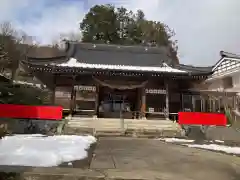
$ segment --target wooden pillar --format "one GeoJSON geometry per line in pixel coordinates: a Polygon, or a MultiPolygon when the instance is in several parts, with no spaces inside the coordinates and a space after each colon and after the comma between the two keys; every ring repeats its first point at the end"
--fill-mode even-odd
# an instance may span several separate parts
{"type": "Polygon", "coordinates": [[[195,102],[195,96],[193,95],[191,95],[192,99],[191,97],[192,101],[192,111],[195,112],[196,108],[196,102],[195,104],[196,100],[195,102]]]}
{"type": "Polygon", "coordinates": [[[141,90],[141,115],[142,119],[146,119],[146,112],[145,114],[146,110],[146,92],[145,87],[142,87],[141,90]]]}
{"type": "Polygon", "coordinates": [[[181,95],[180,100],[181,98],[181,111],[184,111],[184,102],[183,93],[179,94],[181,95]]]}
{"type": "Polygon", "coordinates": [[[51,104],[54,105],[55,105],[55,91],[56,87],[53,87],[52,91],[51,100],[51,104]]]}
{"type": "Polygon", "coordinates": [[[97,119],[98,115],[99,101],[99,84],[96,84],[95,87],[96,88],[95,93],[95,115],[94,115],[97,119]]]}
{"type": "Polygon", "coordinates": [[[216,112],[216,101],[215,96],[212,100],[212,104],[213,102],[212,107],[212,112],[216,112]]]}
{"type": "Polygon", "coordinates": [[[166,96],[166,118],[169,119],[169,91],[168,82],[165,82],[166,96]]]}
{"type": "Polygon", "coordinates": [[[218,100],[218,110],[220,113],[221,109],[221,98],[223,97],[219,97],[218,100]]]}
{"type": "Polygon", "coordinates": [[[55,97],[56,83],[56,77],[54,74],[53,79],[53,84],[52,89],[51,102],[52,105],[55,105],[55,97]]]}
{"type": "Polygon", "coordinates": [[[137,110],[136,108],[137,111],[136,116],[137,114],[137,119],[140,119],[141,117],[141,107],[142,109],[141,104],[141,100],[142,92],[142,88],[138,88],[137,91],[137,110]]]}
{"type": "Polygon", "coordinates": [[[201,112],[204,112],[204,97],[202,96],[200,96],[201,108],[201,112]]]}
{"type": "Polygon", "coordinates": [[[75,76],[73,76],[72,83],[71,94],[71,98],[70,102],[71,100],[70,105],[70,115],[72,116],[74,108],[75,100],[75,92],[76,92],[74,87],[75,85],[75,76]]]}
{"type": "Polygon", "coordinates": [[[206,105],[207,107],[206,102],[206,95],[203,99],[203,111],[206,112],[207,112],[206,105]]]}
{"type": "Polygon", "coordinates": [[[209,102],[208,100],[209,104],[209,112],[212,112],[212,99],[209,95],[209,102]]]}

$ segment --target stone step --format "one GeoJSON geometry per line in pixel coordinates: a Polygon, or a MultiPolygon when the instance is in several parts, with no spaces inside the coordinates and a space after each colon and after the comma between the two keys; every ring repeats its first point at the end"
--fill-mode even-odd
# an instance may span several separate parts
{"type": "Polygon", "coordinates": [[[137,127],[142,128],[147,127],[145,128],[152,127],[170,127],[174,126],[174,127],[178,125],[172,124],[161,124],[155,125],[139,124],[124,124],[124,126],[123,126],[120,124],[85,124],[73,123],[69,123],[68,126],[84,127],[94,128],[107,127],[116,127],[123,128],[121,127],[128,128],[137,127]]]}
{"type": "Polygon", "coordinates": [[[94,120],[71,120],[67,123],[71,123],[88,124],[94,123],[101,124],[121,124],[123,122],[125,124],[147,124],[151,125],[168,124],[172,124],[173,122],[169,120],[154,121],[152,120],[123,120],[125,121],[117,120],[101,120],[98,119],[94,120]]]}
{"type": "MultiPolygon", "coordinates": [[[[70,124],[74,125],[93,126],[100,126],[104,125],[105,127],[105,125],[110,126],[121,126],[122,124],[122,122],[101,122],[97,121],[85,122],[74,122],[70,121],[70,122],[67,123],[70,124]]],[[[174,124],[175,123],[169,122],[171,123],[154,123],[138,122],[131,123],[125,122],[123,122],[124,126],[167,126],[171,125],[170,126],[174,124]]]]}
{"type": "Polygon", "coordinates": [[[174,137],[181,132],[180,129],[174,127],[164,128],[140,128],[124,129],[124,130],[120,128],[96,128],[98,129],[83,127],[69,127],[68,125],[65,129],[65,134],[68,134],[73,135],[71,134],[77,135],[90,134],[98,136],[128,136],[133,137],[131,136],[142,137],[149,137],[147,138],[156,137],[163,137],[161,136],[168,137],[174,137]]]}
{"type": "MultiPolygon", "coordinates": [[[[89,118],[82,117],[80,118],[73,117],[68,120],[73,121],[89,121],[93,120],[104,121],[120,121],[121,119],[119,118],[91,118],[93,117],[89,118]]],[[[169,121],[171,120],[163,119],[150,120],[142,119],[123,119],[125,121],[141,121],[156,122],[165,121],[169,121]]]]}
{"type": "Polygon", "coordinates": [[[94,132],[100,132],[98,131],[109,132],[113,132],[117,131],[118,132],[122,132],[128,130],[132,130],[137,131],[135,130],[146,131],[161,131],[165,130],[174,131],[178,131],[181,129],[179,125],[169,120],[144,120],[128,119],[124,119],[124,122],[119,119],[105,119],[101,118],[97,119],[91,118],[85,119],[76,118],[69,121],[67,126],[71,128],[80,128],[78,129],[87,128],[92,128],[94,132]],[[122,127],[122,123],[124,123],[124,130],[122,127]]]}
{"type": "MultiPolygon", "coordinates": [[[[165,130],[174,130],[178,131],[178,128],[174,127],[138,127],[124,128],[124,130],[122,128],[116,127],[99,127],[97,128],[92,128],[96,131],[118,131],[122,132],[120,131],[130,130],[135,130],[146,131],[150,130],[154,131],[165,130]]],[[[79,126],[80,127],[74,126],[67,126],[70,128],[77,128],[81,129],[83,128],[87,128],[89,127],[85,127],[79,126]]]]}

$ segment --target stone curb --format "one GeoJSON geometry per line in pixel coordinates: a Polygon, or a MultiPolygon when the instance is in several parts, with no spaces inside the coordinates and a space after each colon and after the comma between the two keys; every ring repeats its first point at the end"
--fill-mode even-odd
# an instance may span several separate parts
{"type": "MultiPolygon", "coordinates": [[[[172,173],[163,173],[158,171],[150,170],[131,170],[109,169],[89,169],[67,168],[60,168],[56,167],[46,168],[40,168],[9,166],[0,166],[0,172],[10,173],[14,173],[18,174],[17,179],[26,180],[153,180],[157,179],[166,180],[174,180],[180,177],[172,173]]],[[[180,180],[191,180],[184,178],[180,180]]]]}
{"type": "Polygon", "coordinates": [[[68,168],[49,167],[44,168],[40,167],[31,167],[11,166],[0,166],[0,172],[3,173],[9,174],[16,173],[17,177],[21,177],[21,179],[28,180],[79,180],[100,180],[105,179],[105,175],[100,172],[94,170],[88,169],[68,168]]]}

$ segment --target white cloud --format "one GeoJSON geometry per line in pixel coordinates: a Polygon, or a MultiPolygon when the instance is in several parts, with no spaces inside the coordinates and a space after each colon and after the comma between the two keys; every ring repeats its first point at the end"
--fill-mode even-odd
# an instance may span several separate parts
{"type": "Polygon", "coordinates": [[[224,50],[236,53],[240,53],[240,0],[204,0],[200,1],[192,0],[122,0],[86,0],[86,2],[74,0],[56,4],[61,0],[51,0],[52,4],[48,6],[49,0],[20,0],[16,1],[10,0],[1,0],[0,5],[1,16],[0,17],[0,22],[4,20],[11,20],[15,26],[24,30],[29,34],[37,37],[43,43],[49,43],[61,33],[74,32],[79,32],[79,27],[78,23],[82,18],[86,12],[86,8],[97,3],[112,3],[116,5],[122,5],[133,10],[141,9],[145,12],[146,16],[150,19],[163,21],[168,25],[175,30],[176,34],[175,39],[179,40],[179,46],[180,60],[182,63],[198,65],[213,65],[219,58],[219,51],[224,50]],[[28,19],[24,21],[19,21],[18,15],[25,13],[25,11],[30,9],[35,15],[31,17],[31,14],[28,15],[28,19]]]}
{"type": "MultiPolygon", "coordinates": [[[[1,17],[0,21],[10,21],[17,29],[21,29],[29,35],[35,37],[40,43],[45,44],[51,43],[54,40],[61,34],[64,34],[70,32],[75,32],[79,33],[79,23],[82,19],[85,13],[84,8],[83,2],[61,3],[53,5],[48,5],[46,0],[39,1],[25,0],[19,0],[15,2],[7,0],[0,1],[0,12],[2,8],[4,9],[2,19],[1,17]],[[22,19],[17,15],[23,15],[22,19]]],[[[53,2],[57,2],[57,0],[53,0],[53,2]]]]}
{"type": "Polygon", "coordinates": [[[179,40],[179,45],[180,61],[183,63],[199,65],[213,65],[219,58],[219,51],[224,50],[236,53],[240,53],[240,0],[204,0],[200,1],[192,0],[154,0],[150,2],[146,0],[138,0],[136,4],[136,0],[131,0],[132,10],[136,7],[144,10],[148,18],[165,22],[168,25],[175,30],[176,34],[175,39],[179,40]]]}

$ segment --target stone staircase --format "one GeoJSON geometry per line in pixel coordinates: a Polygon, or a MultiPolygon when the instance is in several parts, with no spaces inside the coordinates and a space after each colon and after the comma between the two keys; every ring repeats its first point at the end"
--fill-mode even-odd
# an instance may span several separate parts
{"type": "MultiPolygon", "coordinates": [[[[90,133],[100,135],[119,135],[134,134],[138,134],[150,136],[158,134],[158,135],[162,135],[164,132],[168,134],[175,134],[181,131],[181,129],[178,124],[166,119],[156,120],[148,120],[126,119],[122,119],[100,118],[94,118],[76,117],[72,117],[68,122],[67,126],[66,128],[68,132],[67,133],[71,132],[71,134],[88,133],[90,133]]],[[[173,136],[171,135],[166,135],[169,136],[173,136]]]]}

